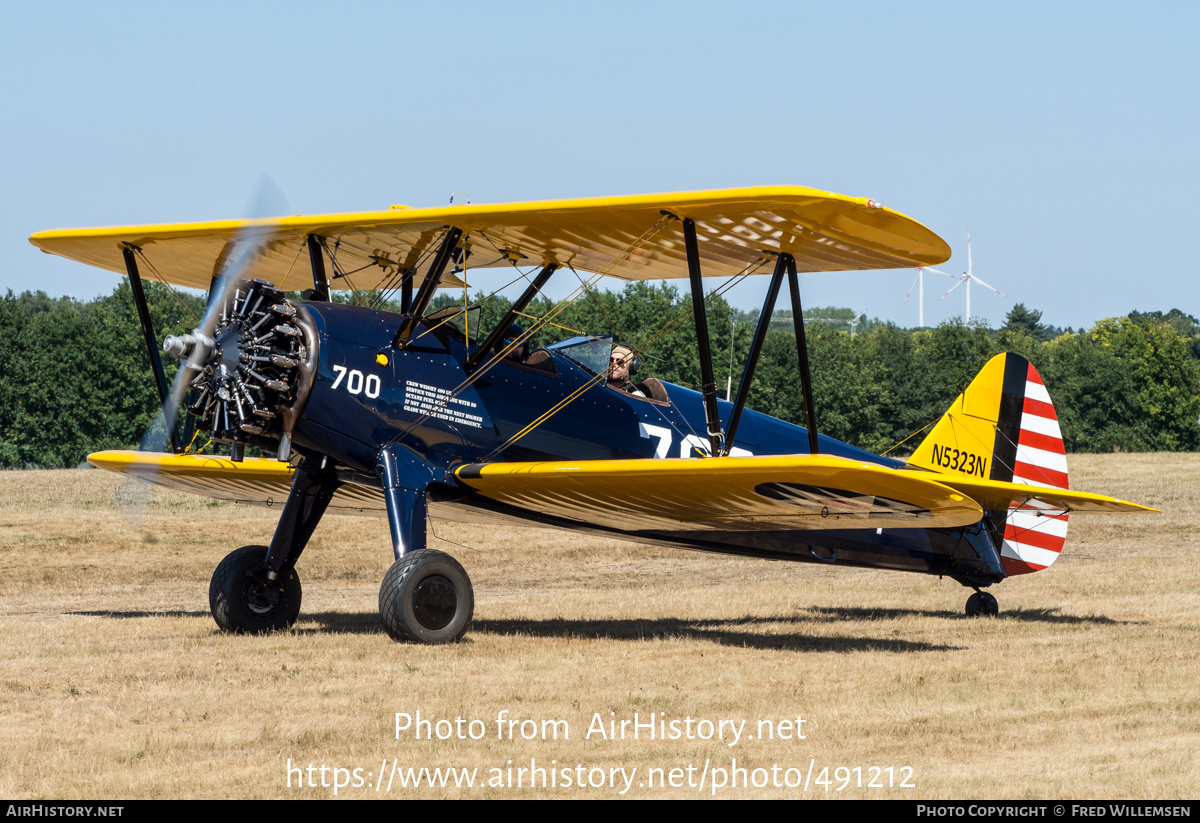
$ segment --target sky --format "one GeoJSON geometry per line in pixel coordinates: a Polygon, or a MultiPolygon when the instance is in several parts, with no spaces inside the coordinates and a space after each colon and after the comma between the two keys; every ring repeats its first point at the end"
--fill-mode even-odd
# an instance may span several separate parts
{"type": "MultiPolygon", "coordinates": [[[[760,185],[799,185],[873,198],[922,222],[946,239],[955,254],[940,270],[965,272],[967,232],[972,238],[973,272],[1006,295],[972,289],[971,315],[997,328],[1016,301],[1042,311],[1045,323],[1082,328],[1104,317],[1176,307],[1200,317],[1188,240],[1197,215],[1200,74],[1194,56],[1200,5],[1194,2],[825,3],[514,2],[503,3],[46,3],[10,5],[0,37],[0,98],[9,125],[0,134],[5,170],[0,210],[0,292],[33,290],[85,299],[112,292],[120,276],[40,253],[26,238],[45,229],[243,217],[264,174],[283,191],[293,214],[443,205],[458,191],[477,203],[632,194],[760,185]]],[[[804,306],[844,306],[905,326],[917,325],[916,293],[903,305],[915,271],[802,275],[804,306]]],[[[939,302],[951,279],[926,280],[925,324],[963,315],[964,287],[939,302]]],[[[739,308],[757,308],[767,279],[755,278],[731,295],[739,308]]]]}

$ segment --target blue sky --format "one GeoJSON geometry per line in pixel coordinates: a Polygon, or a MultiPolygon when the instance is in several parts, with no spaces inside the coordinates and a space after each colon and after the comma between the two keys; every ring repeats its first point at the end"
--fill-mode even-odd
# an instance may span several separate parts
{"type": "MultiPolygon", "coordinates": [[[[767,184],[799,184],[878,199],[934,228],[956,252],[942,270],[965,271],[967,230],[973,239],[974,272],[1013,298],[974,290],[971,312],[997,327],[1016,300],[1043,311],[1045,322],[1076,328],[1135,309],[1200,311],[1188,243],[1196,216],[1200,3],[1027,3],[602,3],[396,3],[100,4],[52,3],[10,5],[0,43],[6,195],[0,201],[4,264],[0,289],[37,289],[84,298],[112,291],[118,276],[45,255],[26,242],[31,232],[56,228],[244,216],[261,175],[272,177],[297,213],[445,204],[456,190],[479,202],[627,194],[767,184]]],[[[804,304],[848,306],[908,326],[917,324],[915,297],[902,307],[913,272],[804,275],[804,304]]],[[[963,313],[962,289],[938,303],[943,287],[926,283],[926,323],[963,313]]],[[[758,305],[764,279],[734,295],[743,309],[758,305]]]]}

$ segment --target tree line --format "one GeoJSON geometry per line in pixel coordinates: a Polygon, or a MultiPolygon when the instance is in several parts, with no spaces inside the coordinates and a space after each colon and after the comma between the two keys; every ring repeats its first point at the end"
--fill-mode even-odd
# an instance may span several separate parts
{"type": "MultiPolygon", "coordinates": [[[[1041,313],[1017,303],[999,329],[952,319],[932,328],[908,329],[836,308],[819,308],[805,314],[819,432],[876,452],[909,453],[921,437],[905,440],[938,418],[991,357],[1006,350],[1026,357],[1038,369],[1054,400],[1068,452],[1198,450],[1200,442],[1200,321],[1176,309],[1099,320],[1089,330],[1058,329],[1041,324],[1041,313]]],[[[128,281],[123,280],[111,294],[86,302],[29,292],[0,298],[0,468],[74,467],[92,450],[135,447],[159,411],[159,402],[128,281]]],[[[632,282],[619,291],[587,291],[547,323],[537,322],[557,305],[540,298],[532,302],[519,322],[535,330],[534,346],[551,344],[579,333],[612,335],[643,352],[643,375],[698,388],[700,377],[690,295],[668,282],[632,282]]],[[[748,402],[751,408],[803,425],[805,421],[790,310],[773,314],[748,402]]],[[[736,389],[757,322],[757,313],[733,309],[721,296],[711,296],[707,310],[712,354],[720,396],[736,389]]],[[[157,338],[190,331],[204,312],[203,299],[154,283],[144,284],[157,338]]],[[[504,297],[485,300],[480,292],[477,332],[487,333],[511,305],[504,297]]],[[[462,295],[442,293],[431,310],[462,303],[462,295]]],[[[374,295],[338,292],[340,302],[372,302],[374,295]]],[[[169,382],[176,362],[164,357],[169,382]]]]}

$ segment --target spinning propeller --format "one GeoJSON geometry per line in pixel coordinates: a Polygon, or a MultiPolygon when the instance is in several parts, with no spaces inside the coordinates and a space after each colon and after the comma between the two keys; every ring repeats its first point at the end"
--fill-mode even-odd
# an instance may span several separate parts
{"type": "MultiPolygon", "coordinates": [[[[214,279],[204,316],[192,333],[166,337],[162,348],[182,361],[163,407],[140,441],[140,451],[165,452],[186,394],[195,388],[200,394],[189,410],[216,439],[233,442],[233,458],[240,461],[243,444],[232,435],[236,431],[244,437],[264,433],[276,415],[274,409],[294,389],[302,361],[307,360],[304,333],[291,322],[297,312],[271,284],[247,278],[254,262],[267,251],[278,229],[268,218],[289,213],[286,198],[269,177],[261,178],[245,224],[227,244],[219,275],[214,279]]],[[[121,496],[131,503],[139,526],[151,486],[132,480],[135,486],[123,486],[121,496]]],[[[156,471],[141,478],[153,482],[156,471]]],[[[280,458],[287,458],[281,443],[280,458]]]]}

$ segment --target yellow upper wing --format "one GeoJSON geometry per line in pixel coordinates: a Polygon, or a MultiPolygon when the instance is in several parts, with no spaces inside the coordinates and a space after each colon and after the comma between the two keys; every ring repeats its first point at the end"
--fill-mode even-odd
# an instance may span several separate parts
{"type": "MultiPolygon", "coordinates": [[[[792,253],[800,271],[840,271],[937,265],[950,257],[949,246],[921,223],[866,199],[800,187],[762,187],[636,196],[412,209],[400,207],[384,211],[276,218],[252,221],[225,221],[45,231],[32,235],[29,242],[47,252],[115,272],[126,272],[121,252],[128,244],[141,249],[166,282],[205,290],[236,244],[251,236],[267,239],[252,267],[252,276],[270,280],[282,289],[302,289],[312,282],[305,243],[311,233],[325,238],[343,272],[366,268],[347,279],[360,289],[374,288],[399,269],[421,271],[448,226],[462,229],[469,254],[466,268],[556,263],[629,280],[686,277],[687,267],[680,219],[695,220],[704,276],[728,276],[742,271],[768,251],[792,253]],[[637,243],[637,250],[626,258],[624,252],[637,243]]],[[[351,288],[346,279],[330,281],[333,288],[351,288]]]]}

